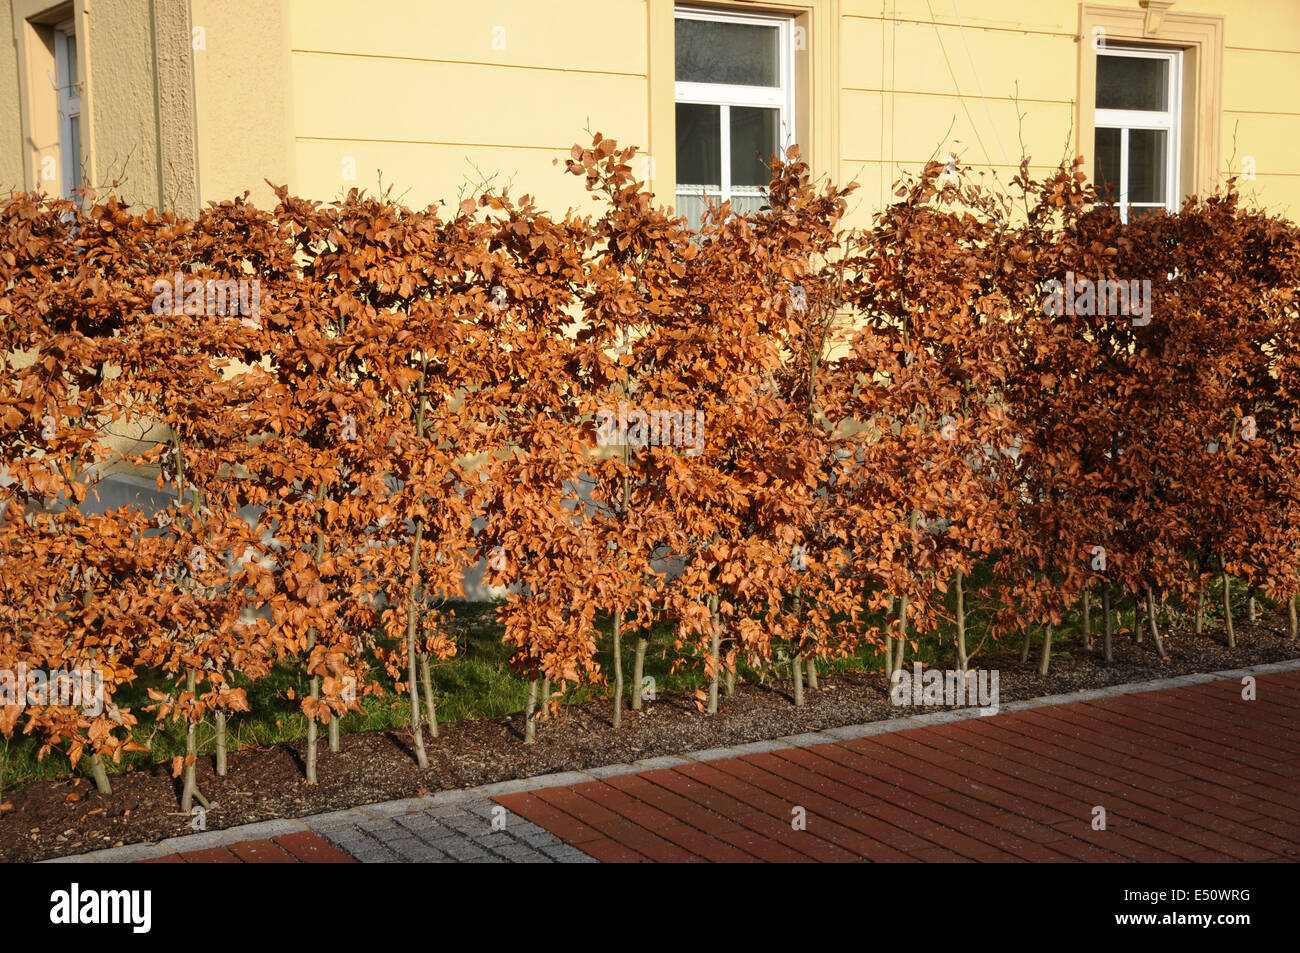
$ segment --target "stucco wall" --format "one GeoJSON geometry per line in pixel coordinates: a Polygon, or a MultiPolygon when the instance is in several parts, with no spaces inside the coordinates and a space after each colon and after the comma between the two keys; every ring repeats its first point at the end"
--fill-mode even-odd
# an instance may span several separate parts
{"type": "Polygon", "coordinates": [[[202,49],[193,50],[193,64],[200,191],[202,203],[229,199],[248,189],[254,202],[264,207],[275,200],[266,180],[296,188],[291,147],[292,90],[288,69],[289,48],[287,0],[190,0],[191,27],[200,32],[202,49]]]}

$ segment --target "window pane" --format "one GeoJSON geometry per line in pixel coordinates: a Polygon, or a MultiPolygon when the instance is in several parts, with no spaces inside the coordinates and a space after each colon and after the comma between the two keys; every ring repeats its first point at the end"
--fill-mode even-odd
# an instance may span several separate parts
{"type": "Polygon", "coordinates": [[[1153,206],[1129,206],[1128,209],[1129,222],[1142,217],[1158,215],[1162,210],[1166,210],[1165,205],[1155,205],[1153,206]]]}
{"type": "Polygon", "coordinates": [[[732,211],[737,214],[747,214],[757,212],[769,203],[765,191],[755,195],[753,190],[748,190],[742,194],[733,193],[730,200],[732,211]]]}
{"type": "Polygon", "coordinates": [[[707,185],[715,189],[721,187],[721,148],[720,107],[716,105],[677,103],[676,108],[677,180],[684,185],[702,186],[707,185]]]}
{"type": "Polygon", "coordinates": [[[722,201],[718,195],[696,192],[678,191],[676,199],[676,211],[678,215],[686,217],[688,226],[694,228],[699,227],[710,204],[717,205],[722,201]]]}
{"type": "Polygon", "coordinates": [[[679,18],[675,21],[676,61],[676,81],[682,81],[772,87],[779,86],[778,27],[679,18]]]}
{"type": "Polygon", "coordinates": [[[1096,108],[1162,111],[1169,109],[1169,60],[1110,55],[1100,55],[1097,59],[1097,77],[1096,108]]]}
{"type": "Polygon", "coordinates": [[[730,110],[731,182],[733,186],[767,186],[771,177],[769,161],[771,156],[779,152],[779,110],[770,108],[742,107],[732,106],[730,110]]]}
{"type": "Polygon", "coordinates": [[[65,160],[69,165],[66,178],[69,183],[69,190],[82,186],[81,175],[81,158],[79,116],[71,116],[69,124],[69,146],[65,160]]]}
{"type": "MultiPolygon", "coordinates": [[[[67,74],[66,81],[68,86],[74,86],[78,83],[77,62],[77,44],[75,34],[67,34],[67,42],[66,46],[67,56],[67,74]]],[[[74,90],[69,90],[70,94],[74,96],[79,95],[78,91],[74,90]]]]}
{"type": "Polygon", "coordinates": [[[1119,197],[1121,178],[1121,139],[1122,131],[1118,129],[1097,127],[1095,131],[1094,146],[1094,163],[1093,180],[1101,199],[1107,199],[1108,188],[1113,187],[1114,199],[1119,197]]]}
{"type": "Polygon", "coordinates": [[[1129,172],[1127,201],[1139,203],[1144,202],[1163,203],[1168,200],[1168,189],[1166,181],[1167,161],[1167,132],[1162,130],[1129,129],[1129,172]]]}

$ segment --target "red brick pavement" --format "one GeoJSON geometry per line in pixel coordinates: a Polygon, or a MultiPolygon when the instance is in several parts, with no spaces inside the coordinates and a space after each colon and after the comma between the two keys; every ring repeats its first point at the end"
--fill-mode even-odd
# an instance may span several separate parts
{"type": "Polygon", "coordinates": [[[249,841],[197,851],[173,854],[140,862],[149,863],[355,863],[354,859],[336,848],[317,835],[309,832],[297,832],[268,839],[249,841]]]}
{"type": "Polygon", "coordinates": [[[832,743],[620,776],[604,781],[496,797],[495,801],[602,861],[1300,861],[1300,671],[1257,675],[1257,700],[1243,701],[1239,679],[1032,709],[832,743]],[[1096,806],[1106,809],[1106,830],[1092,829],[1096,806]],[[806,830],[791,826],[796,806],[806,813],[806,830]]]}

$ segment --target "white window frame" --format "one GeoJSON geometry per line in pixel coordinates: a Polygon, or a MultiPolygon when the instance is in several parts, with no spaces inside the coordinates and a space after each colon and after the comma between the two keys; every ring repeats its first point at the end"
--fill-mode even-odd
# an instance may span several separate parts
{"type": "Polygon", "coordinates": [[[767,87],[675,81],[675,103],[720,106],[720,187],[708,187],[712,183],[677,183],[676,192],[677,198],[706,196],[720,203],[742,196],[766,196],[766,187],[731,185],[730,107],[747,106],[779,109],[778,147],[782,155],[795,140],[794,61],[794,17],[790,15],[742,13],[677,6],[674,12],[675,18],[774,27],[778,29],[779,87],[767,87]]]}
{"type": "Polygon", "coordinates": [[[1108,46],[1098,52],[1098,73],[1103,57],[1122,57],[1164,60],[1169,64],[1168,73],[1167,110],[1159,111],[1094,108],[1094,130],[1104,128],[1120,130],[1120,169],[1116,204],[1123,222],[1129,222],[1129,208],[1165,208],[1176,213],[1180,206],[1181,187],[1180,176],[1183,51],[1177,50],[1108,46]],[[1165,202],[1130,202],[1128,198],[1129,180],[1129,132],[1134,129],[1163,130],[1167,133],[1166,168],[1165,175],[1167,195],[1165,202]]]}
{"type": "Polygon", "coordinates": [[[68,21],[54,28],[54,37],[56,72],[56,86],[58,95],[61,189],[63,198],[72,198],[74,189],[81,185],[81,156],[73,153],[73,142],[80,143],[80,135],[74,136],[74,127],[78,134],[81,109],[81,77],[75,61],[77,42],[73,21],[68,21]],[[71,81],[75,70],[77,82],[71,81]]]}

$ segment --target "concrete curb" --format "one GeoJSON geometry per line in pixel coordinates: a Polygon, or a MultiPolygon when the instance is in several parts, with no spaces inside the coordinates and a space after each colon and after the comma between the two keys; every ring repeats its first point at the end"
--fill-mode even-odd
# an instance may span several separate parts
{"type": "MultiPolygon", "coordinates": [[[[558,772],[417,797],[377,803],[295,819],[274,819],[218,830],[173,837],[154,843],[133,844],[48,860],[40,863],[114,863],[133,862],[302,831],[323,832],[391,819],[411,812],[442,808],[457,808],[480,815],[490,810],[491,798],[502,795],[586,783],[622,775],[794,748],[807,747],[982,717],[981,708],[971,707],[828,729],[728,747],[721,747],[575,771],[558,772]]],[[[1199,673],[1011,702],[999,706],[998,714],[1128,695],[1300,669],[1300,658],[1210,673],[1199,673]]]]}

